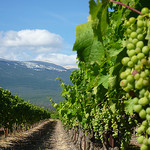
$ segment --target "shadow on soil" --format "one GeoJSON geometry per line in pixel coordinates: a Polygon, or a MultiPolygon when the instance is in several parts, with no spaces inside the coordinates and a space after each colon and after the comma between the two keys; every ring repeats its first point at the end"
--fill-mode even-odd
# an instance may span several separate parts
{"type": "Polygon", "coordinates": [[[14,145],[10,148],[3,148],[1,149],[0,147],[0,150],[42,150],[48,148],[48,149],[52,149],[53,147],[51,145],[51,140],[54,130],[55,126],[57,122],[58,121],[50,121],[41,128],[38,130],[34,132],[33,133],[32,135],[22,140],[18,141],[15,143],[12,144],[14,145]],[[49,142],[46,142],[47,141],[49,142]]]}

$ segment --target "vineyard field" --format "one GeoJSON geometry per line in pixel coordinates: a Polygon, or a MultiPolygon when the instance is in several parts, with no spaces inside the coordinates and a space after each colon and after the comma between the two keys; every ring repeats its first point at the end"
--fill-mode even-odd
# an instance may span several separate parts
{"type": "Polygon", "coordinates": [[[150,150],[150,69],[150,10],[149,3],[141,0],[126,1],[122,0],[114,1],[116,0],[105,0],[99,1],[89,0],[89,13],[88,22],[77,26],[76,29],[76,40],[72,50],[77,52],[78,64],[79,69],[72,72],[70,78],[73,84],[73,85],[66,84],[60,79],[61,85],[64,89],[61,94],[66,99],[61,103],[53,105],[57,108],[56,109],[63,124],[66,129],[72,129],[77,133],[81,131],[85,139],[84,150],[88,149],[86,136],[93,140],[98,140],[102,145],[103,150],[115,149],[128,150],[131,139],[134,131],[137,142],[140,146],[141,150],[150,150]]]}

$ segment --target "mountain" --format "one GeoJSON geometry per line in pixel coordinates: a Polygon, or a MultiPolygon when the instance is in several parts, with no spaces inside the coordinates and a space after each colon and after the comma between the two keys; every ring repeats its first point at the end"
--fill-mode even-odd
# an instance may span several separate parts
{"type": "Polygon", "coordinates": [[[58,80],[56,80],[57,77],[61,78],[66,84],[71,84],[71,82],[69,79],[72,69],[67,69],[61,66],[51,63],[39,61],[14,61],[2,59],[0,59],[0,87],[10,90],[14,95],[17,95],[24,99],[24,100],[29,101],[34,104],[40,106],[49,107],[50,103],[50,98],[52,98],[55,102],[59,102],[63,100],[63,99],[60,94],[62,90],[62,89],[58,80]]]}

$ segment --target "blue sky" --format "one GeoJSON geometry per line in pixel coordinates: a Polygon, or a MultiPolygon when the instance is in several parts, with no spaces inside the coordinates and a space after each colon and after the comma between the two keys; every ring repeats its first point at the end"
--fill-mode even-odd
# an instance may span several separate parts
{"type": "Polygon", "coordinates": [[[2,58],[16,60],[36,60],[49,61],[63,66],[70,65],[75,65],[76,52],[72,52],[72,48],[75,41],[75,27],[80,24],[87,22],[87,18],[89,15],[89,5],[88,0],[56,0],[58,1],[52,0],[0,0],[0,57],[2,58]]]}

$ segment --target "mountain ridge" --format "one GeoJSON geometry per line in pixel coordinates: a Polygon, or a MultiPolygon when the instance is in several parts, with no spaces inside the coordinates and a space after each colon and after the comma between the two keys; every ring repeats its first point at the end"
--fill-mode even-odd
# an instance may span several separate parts
{"type": "Polygon", "coordinates": [[[56,80],[57,77],[61,78],[66,84],[71,84],[71,81],[69,80],[72,69],[67,69],[61,66],[52,63],[39,61],[14,61],[3,59],[0,58],[0,87],[10,90],[12,93],[19,96],[27,101],[29,101],[34,104],[40,106],[49,107],[47,106],[51,107],[50,99],[51,97],[54,101],[59,102],[63,100],[63,99],[60,94],[62,90],[62,89],[58,80],[56,80]]]}

